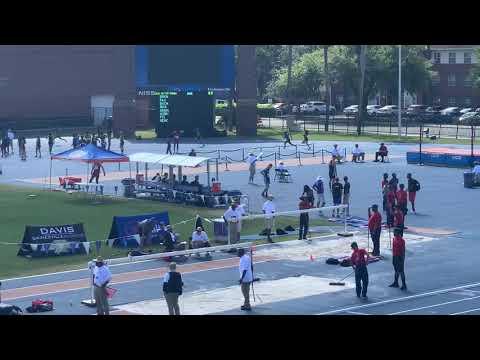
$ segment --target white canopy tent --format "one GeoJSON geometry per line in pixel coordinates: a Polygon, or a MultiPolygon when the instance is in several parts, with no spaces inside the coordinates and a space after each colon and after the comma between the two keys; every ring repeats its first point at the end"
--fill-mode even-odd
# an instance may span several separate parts
{"type": "MultiPolygon", "coordinates": [[[[210,159],[205,157],[199,157],[179,155],[170,155],[141,152],[135,153],[129,156],[130,162],[137,162],[137,174],[138,172],[138,163],[145,163],[145,180],[148,180],[148,164],[161,164],[169,167],[169,178],[172,178],[173,170],[174,166],[178,168],[178,172],[177,179],[180,181],[182,177],[182,167],[196,167],[205,162],[207,163],[207,187],[210,183],[210,159]]],[[[216,175],[218,181],[218,164],[217,162],[216,175]]]]}

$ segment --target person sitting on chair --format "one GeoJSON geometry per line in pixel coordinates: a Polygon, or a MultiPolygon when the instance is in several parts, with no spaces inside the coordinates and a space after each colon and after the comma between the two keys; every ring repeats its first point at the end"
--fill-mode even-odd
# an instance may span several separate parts
{"type": "Polygon", "coordinates": [[[183,175],[181,183],[181,185],[189,185],[189,183],[187,179],[187,176],[185,175],[183,175]]]}
{"type": "Polygon", "coordinates": [[[355,144],[355,147],[352,152],[352,162],[358,162],[358,160],[364,161],[365,156],[365,152],[360,149],[358,144],[355,144]]]}
{"type": "MultiPolygon", "coordinates": [[[[209,247],[211,246],[207,235],[205,231],[203,231],[202,226],[201,228],[200,226],[195,229],[197,230],[192,233],[192,248],[195,249],[209,247]]],[[[206,258],[210,258],[211,257],[209,252],[207,252],[205,256],[206,258]]],[[[195,255],[200,258],[200,256],[199,252],[195,255]]]]}
{"type": "Polygon", "coordinates": [[[189,156],[196,157],[196,153],[194,149],[192,149],[188,155],[189,156]]]}
{"type": "Polygon", "coordinates": [[[161,182],[165,184],[168,183],[168,173],[164,173],[161,179],[161,182]]]}
{"type": "Polygon", "coordinates": [[[332,157],[339,163],[340,163],[343,157],[341,156],[339,151],[338,146],[337,144],[334,144],[334,147],[332,151],[332,157]]]}
{"type": "Polygon", "coordinates": [[[285,166],[283,162],[280,162],[276,169],[276,173],[277,171],[279,176],[279,181],[284,182],[287,180],[287,175],[288,177],[289,173],[285,166]]]}
{"type": "Polygon", "coordinates": [[[199,180],[199,176],[197,175],[195,175],[194,179],[191,183],[190,181],[190,185],[194,185],[198,186],[200,185],[199,180]]]}
{"type": "Polygon", "coordinates": [[[380,161],[378,159],[379,155],[382,159],[381,162],[384,162],[384,159],[387,155],[388,157],[388,150],[384,143],[381,143],[380,146],[379,151],[376,152],[375,157],[375,162],[376,162],[380,161]]]}
{"type": "Polygon", "coordinates": [[[151,179],[151,181],[155,181],[159,182],[161,181],[161,177],[160,173],[157,172],[155,176],[151,179]]]}

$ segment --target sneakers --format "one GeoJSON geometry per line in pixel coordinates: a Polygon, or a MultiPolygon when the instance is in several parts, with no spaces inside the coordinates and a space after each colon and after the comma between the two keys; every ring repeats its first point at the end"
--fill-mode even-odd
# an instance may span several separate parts
{"type": "Polygon", "coordinates": [[[249,306],[242,305],[241,308],[242,311],[251,311],[251,307],[249,306]]]}
{"type": "Polygon", "coordinates": [[[400,289],[404,291],[408,289],[407,288],[405,284],[403,284],[400,289]]]}
{"type": "Polygon", "coordinates": [[[389,287],[396,288],[400,287],[399,286],[398,283],[395,282],[391,284],[390,283],[389,287]]]}

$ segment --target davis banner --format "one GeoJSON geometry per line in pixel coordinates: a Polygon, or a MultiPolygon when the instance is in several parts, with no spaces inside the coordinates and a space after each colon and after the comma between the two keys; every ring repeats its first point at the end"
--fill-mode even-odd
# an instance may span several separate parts
{"type": "Polygon", "coordinates": [[[163,213],[158,213],[130,216],[114,216],[108,240],[108,245],[118,247],[135,247],[139,246],[140,238],[138,235],[139,231],[138,223],[146,219],[153,219],[154,224],[155,224],[152,232],[152,236],[151,240],[153,244],[158,244],[161,240],[162,229],[161,229],[160,224],[169,225],[169,219],[168,212],[161,212],[163,213]]]}
{"type": "Polygon", "coordinates": [[[90,245],[88,242],[84,231],[83,224],[78,224],[57,225],[35,226],[26,226],[20,250],[17,255],[29,257],[41,257],[61,255],[88,254],[90,250],[90,245]]]}

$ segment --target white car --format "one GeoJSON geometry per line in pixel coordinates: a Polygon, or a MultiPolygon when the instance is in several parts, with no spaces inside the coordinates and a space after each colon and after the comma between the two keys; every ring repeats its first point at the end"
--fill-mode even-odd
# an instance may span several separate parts
{"type": "Polygon", "coordinates": [[[467,113],[470,112],[472,112],[476,109],[472,108],[464,108],[459,111],[462,115],[467,113]]]}
{"type": "MultiPolygon", "coordinates": [[[[310,101],[306,103],[301,105],[300,106],[300,111],[303,113],[312,113],[325,114],[326,112],[326,106],[325,102],[319,101],[310,101]]],[[[336,111],[335,107],[331,105],[330,107],[330,111],[329,113],[334,115],[336,111]]]]}
{"type": "MultiPolygon", "coordinates": [[[[378,110],[382,108],[380,105],[367,105],[366,110],[368,115],[374,115],[378,114],[378,110]]],[[[358,107],[357,110],[358,112],[358,107]]]]}
{"type": "Polygon", "coordinates": [[[464,114],[458,119],[459,122],[464,123],[470,122],[471,118],[472,119],[476,121],[480,118],[480,112],[475,111],[471,111],[464,114]]]}
{"type": "Polygon", "coordinates": [[[377,114],[382,115],[391,115],[398,114],[398,106],[394,105],[387,105],[377,110],[377,114]]]}
{"type": "Polygon", "coordinates": [[[345,115],[349,115],[358,113],[358,105],[351,105],[345,108],[344,108],[343,112],[345,115]]]}

